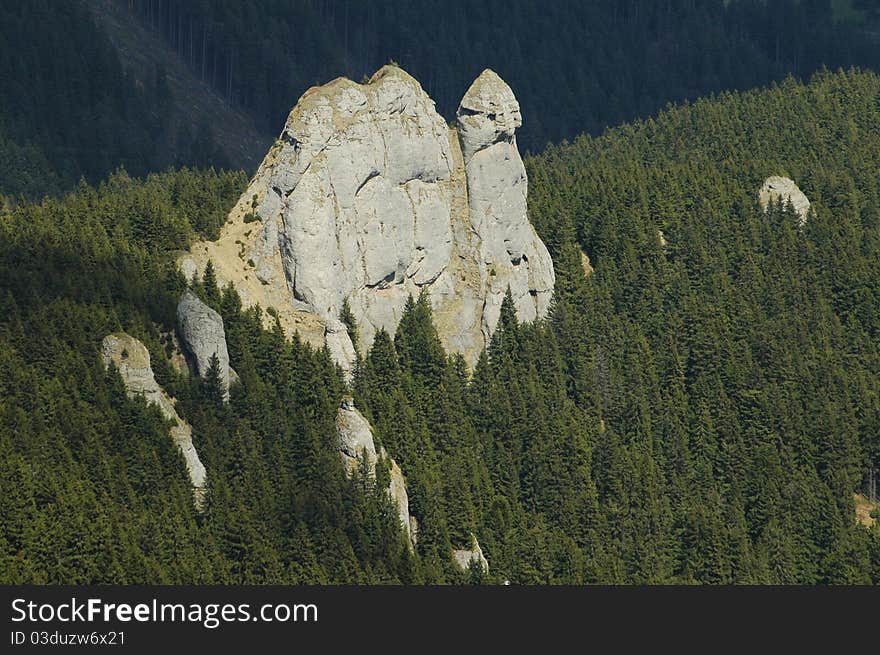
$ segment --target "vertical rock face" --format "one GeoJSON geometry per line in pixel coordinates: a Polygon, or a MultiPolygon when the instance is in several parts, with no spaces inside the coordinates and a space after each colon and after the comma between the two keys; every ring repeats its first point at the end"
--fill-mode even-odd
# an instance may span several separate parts
{"type": "Polygon", "coordinates": [[[109,367],[111,363],[116,367],[122,378],[129,396],[143,396],[148,403],[158,406],[164,416],[175,423],[169,431],[173,441],[183,455],[194,493],[196,507],[200,509],[204,501],[206,478],[206,471],[192,442],[192,432],[190,426],[178,416],[171,399],[157,383],[151,368],[149,352],[140,341],[124,333],[107,335],[102,342],[102,359],[105,367],[109,367]]]}
{"type": "Polygon", "coordinates": [[[526,171],[516,145],[515,132],[522,123],[519,105],[510,87],[493,71],[487,69],[473,83],[463,98],[457,113],[459,132],[467,179],[470,221],[479,238],[485,303],[482,318],[482,327],[487,343],[497,322],[502,300],[509,285],[512,294],[520,321],[532,321],[546,314],[552,294],[555,278],[550,255],[530,224],[527,215],[527,182],[526,171]]]}
{"type": "Polygon", "coordinates": [[[414,546],[416,544],[417,536],[413,528],[414,517],[411,517],[409,513],[408,496],[405,479],[399,466],[393,459],[389,457],[386,451],[382,449],[381,453],[384,459],[388,459],[390,463],[388,494],[397,504],[400,522],[406,536],[410,544],[414,546]]]}
{"type": "Polygon", "coordinates": [[[458,130],[449,128],[417,81],[396,66],[385,66],[364,85],[341,78],[306,92],[291,112],[281,134],[233,212],[218,242],[197,244],[178,263],[191,274],[212,259],[220,282],[233,282],[245,303],[274,307],[286,329],[315,344],[327,344],[344,370],[350,363],[352,351],[334,323],[346,298],[357,322],[360,343],[368,348],[378,328],[394,333],[408,295],[428,292],[443,345],[474,362],[494,329],[503,295],[510,285],[522,321],[545,315],[554,283],[552,261],[528,221],[526,210],[527,177],[513,137],[521,121],[518,104],[509,87],[494,73],[486,70],[467,91],[458,114],[458,130]]]}
{"type": "Polygon", "coordinates": [[[803,226],[807,220],[810,208],[810,202],[806,196],[791,179],[778,176],[771,176],[765,181],[758,194],[758,199],[761,206],[766,211],[771,202],[790,202],[799,218],[799,225],[803,226]]]}
{"type": "Polygon", "coordinates": [[[416,543],[416,534],[413,528],[415,524],[414,518],[410,517],[405,478],[396,462],[390,458],[384,448],[377,453],[370,425],[360,412],[356,409],[351,398],[345,398],[337,414],[336,425],[340,452],[346,471],[350,476],[359,466],[361,461],[365,461],[371,474],[375,474],[375,468],[379,454],[385,459],[390,460],[390,478],[387,492],[397,505],[401,527],[412,545],[416,543]]]}
{"type": "Polygon", "coordinates": [[[291,113],[283,131],[277,156],[256,175],[262,198],[255,209],[264,226],[259,252],[253,252],[259,276],[263,261],[277,243],[293,305],[315,313],[326,321],[337,319],[346,297],[368,344],[378,327],[395,327],[407,297],[437,278],[447,265],[450,246],[449,183],[452,173],[452,156],[445,123],[434,109],[434,104],[414,79],[396,67],[386,66],[365,86],[342,78],[306,93],[291,113]]]}
{"type": "Polygon", "coordinates": [[[200,300],[195,294],[188,290],[182,296],[177,308],[177,318],[179,334],[193,367],[195,374],[201,377],[205,375],[209,368],[212,356],[216,355],[218,359],[222,384],[227,398],[230,380],[229,359],[223,322],[219,314],[200,300]]]}

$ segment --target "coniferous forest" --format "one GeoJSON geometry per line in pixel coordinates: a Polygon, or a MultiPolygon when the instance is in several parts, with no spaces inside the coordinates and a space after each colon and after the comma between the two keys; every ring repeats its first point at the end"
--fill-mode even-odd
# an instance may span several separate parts
{"type": "MultiPolygon", "coordinates": [[[[295,102],[309,88],[344,74],[357,82],[392,59],[415,76],[447,117],[452,117],[465,88],[486,66],[495,70],[515,89],[526,119],[517,136],[521,150],[539,154],[546,146],[585,133],[597,135],[610,126],[654,115],[668,104],[727,90],[745,90],[784,79],[789,73],[805,79],[820,68],[880,67],[880,19],[875,0],[556,0],[544,4],[530,0],[471,0],[464,2],[425,0],[288,0],[31,0],[1,4],[0,16],[0,194],[33,198],[70,190],[82,177],[95,185],[120,166],[138,177],[169,165],[247,167],[213,126],[216,116],[201,116],[196,133],[182,139],[173,120],[174,109],[192,114],[191,98],[174,94],[161,57],[138,76],[126,68],[97,17],[114,5],[129,22],[147,28],[192,75],[189,85],[205,82],[228,105],[245,113],[270,142],[295,102]]],[[[144,44],[130,40],[122,48],[140,51],[144,44]]]]}
{"type": "Polygon", "coordinates": [[[880,76],[854,68],[706,98],[591,136],[581,136],[527,158],[529,217],[553,256],[558,283],[548,318],[520,325],[508,296],[490,345],[472,370],[443,352],[424,296],[409,301],[394,338],[380,331],[370,349],[361,349],[350,386],[327,353],[265,326],[259,309],[246,310],[233,288],[220,288],[209,266],[193,290],[224,319],[231,363],[239,375],[225,404],[216,369],[202,378],[186,377],[171,366],[176,303],[187,284],[174,258],[195,239],[214,238],[248,182],[246,173],[185,168],[139,177],[122,172],[40,201],[6,200],[0,206],[0,572],[3,583],[544,583],[869,584],[880,582],[880,528],[855,521],[854,498],[880,456],[880,76]],[[127,397],[120,375],[100,362],[101,339],[121,329],[142,340],[149,349],[157,381],[175,398],[210,476],[204,512],[195,511],[183,464],[157,408],[127,397]],[[419,542],[411,552],[385,490],[388,466],[345,476],[333,424],[342,397],[350,394],[374,428],[376,440],[406,472],[410,509],[419,519],[419,542]],[[813,205],[803,227],[789,204],[760,208],[756,195],[763,179],[774,174],[795,177],[813,205]],[[449,549],[466,547],[474,533],[492,567],[458,570],[448,558],[449,549]]]}
{"type": "Polygon", "coordinates": [[[302,0],[295,2],[216,0],[113,0],[128,5],[141,22],[160,35],[191,67],[231,102],[248,110],[272,136],[304,89],[343,74],[355,80],[368,76],[391,58],[421,81],[444,115],[453,115],[464,89],[484,67],[491,67],[514,87],[529,121],[517,135],[521,147],[534,152],[583,132],[594,133],[632,118],[652,115],[671,101],[690,99],[725,89],[746,89],[784,78],[787,73],[808,76],[819,67],[880,66],[874,22],[877,18],[873,0],[651,0],[559,0],[542,4],[527,0],[474,0],[462,3],[433,0],[362,2],[355,0],[302,0]]]}

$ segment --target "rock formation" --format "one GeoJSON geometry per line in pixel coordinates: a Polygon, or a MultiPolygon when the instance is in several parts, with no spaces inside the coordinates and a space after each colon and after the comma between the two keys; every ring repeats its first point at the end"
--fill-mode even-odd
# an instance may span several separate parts
{"type": "Polygon", "coordinates": [[[371,427],[367,421],[354,405],[353,401],[349,398],[345,398],[337,414],[336,425],[340,452],[346,469],[351,472],[358,468],[359,460],[365,459],[369,467],[373,467],[378,458],[371,427]]]}
{"type": "Polygon", "coordinates": [[[416,523],[409,513],[408,497],[405,480],[401,470],[395,461],[391,459],[383,447],[377,455],[371,427],[368,422],[356,408],[351,398],[345,398],[337,414],[336,425],[340,452],[346,471],[350,476],[359,466],[361,461],[365,461],[369,471],[374,474],[379,455],[390,463],[390,477],[388,489],[389,495],[397,504],[401,526],[412,545],[416,543],[416,535],[413,528],[416,523]]]}
{"type": "Polygon", "coordinates": [[[175,331],[172,331],[160,333],[160,338],[162,342],[166,347],[170,346],[169,362],[174,370],[178,373],[184,376],[188,376],[191,374],[190,367],[185,354],[175,331]]]}
{"type": "Polygon", "coordinates": [[[810,202],[806,196],[790,178],[776,176],[771,176],[765,181],[758,194],[758,199],[762,208],[766,211],[771,202],[790,202],[799,218],[798,222],[801,227],[806,223],[810,208],[810,202]]]}
{"type": "Polygon", "coordinates": [[[341,367],[347,379],[350,379],[353,373],[357,356],[354,346],[349,336],[347,328],[341,320],[335,319],[328,319],[326,322],[324,340],[331,358],[341,367]]]}
{"type": "Polygon", "coordinates": [[[219,314],[200,300],[192,291],[188,290],[182,296],[177,308],[178,331],[195,376],[204,376],[209,369],[212,356],[216,355],[220,366],[220,376],[227,399],[230,380],[230,367],[223,321],[219,314]]]}
{"type": "Polygon", "coordinates": [[[580,255],[581,266],[585,277],[588,277],[594,273],[594,269],[587,253],[581,250],[580,255]]]}
{"type": "Polygon", "coordinates": [[[464,96],[457,113],[458,130],[466,171],[470,223],[478,238],[480,256],[481,296],[484,300],[482,315],[482,330],[487,343],[497,322],[502,301],[508,286],[512,293],[519,321],[531,321],[546,314],[552,294],[555,278],[549,253],[536,234],[527,217],[527,180],[525,168],[516,146],[515,131],[522,123],[519,105],[508,85],[491,70],[485,70],[473,83],[464,96]]]}
{"type": "Polygon", "coordinates": [[[453,551],[453,560],[461,570],[467,570],[472,560],[476,561],[480,566],[485,574],[489,572],[489,565],[475,536],[471,535],[472,541],[472,546],[468,549],[459,549],[453,551]]]}
{"type": "Polygon", "coordinates": [[[510,88],[493,72],[486,69],[466,92],[457,115],[457,129],[447,125],[417,81],[396,66],[384,66],[364,85],[341,78],[306,92],[290,114],[279,139],[267,155],[216,242],[197,243],[178,263],[190,277],[212,259],[220,283],[233,282],[245,304],[274,308],[288,334],[295,332],[314,345],[327,345],[344,370],[350,366],[354,350],[346,333],[335,322],[346,299],[359,327],[359,341],[366,349],[380,327],[393,335],[408,296],[428,292],[439,334],[447,351],[461,352],[472,364],[493,333],[503,295],[510,286],[520,320],[529,321],[546,314],[555,279],[550,256],[526,217],[527,173],[516,147],[515,130],[522,124],[518,104],[510,88]]]}
{"type": "Polygon", "coordinates": [[[151,366],[149,353],[146,347],[138,340],[125,333],[117,333],[106,336],[102,343],[102,359],[105,367],[109,367],[112,363],[120,373],[129,397],[142,396],[150,404],[158,406],[163,415],[175,424],[169,429],[172,440],[183,456],[193,489],[196,507],[201,509],[204,499],[206,479],[206,471],[193,444],[191,427],[178,416],[172,400],[156,382],[151,366]]]}

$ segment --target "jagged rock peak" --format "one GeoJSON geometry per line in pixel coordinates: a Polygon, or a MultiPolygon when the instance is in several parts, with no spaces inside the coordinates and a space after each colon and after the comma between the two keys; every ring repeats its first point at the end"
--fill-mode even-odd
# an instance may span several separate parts
{"type": "Polygon", "coordinates": [[[182,420],[175,410],[173,401],[157,383],[152,370],[148,349],[138,340],[123,332],[107,335],[103,340],[101,353],[104,366],[109,367],[112,363],[119,372],[129,397],[142,396],[148,404],[156,405],[165,417],[175,424],[169,429],[172,440],[183,456],[193,490],[196,508],[201,509],[204,501],[206,478],[206,471],[192,442],[192,433],[190,425],[182,420]]]}
{"type": "Polygon", "coordinates": [[[227,399],[230,380],[229,359],[222,316],[199,299],[189,288],[184,292],[177,306],[177,314],[178,332],[194,374],[201,377],[207,373],[212,356],[216,355],[219,363],[221,380],[227,399]]]}
{"type": "Polygon", "coordinates": [[[501,140],[511,141],[514,137],[515,131],[523,124],[519,104],[511,88],[491,69],[485,69],[469,88],[461,100],[457,115],[462,150],[466,164],[474,153],[501,140]]]}
{"type": "Polygon", "coordinates": [[[554,283],[552,261],[526,218],[526,173],[513,134],[522,121],[513,91],[490,70],[482,74],[464,97],[456,128],[448,126],[418,82],[397,66],[384,66],[365,85],[341,78],[306,92],[291,112],[280,135],[223,228],[219,241],[198,243],[178,263],[191,277],[211,259],[221,285],[232,281],[246,306],[273,307],[288,335],[295,332],[314,345],[326,345],[348,375],[355,352],[346,333],[337,324],[345,300],[357,325],[359,347],[369,348],[377,331],[383,328],[393,336],[408,296],[427,292],[442,343],[448,352],[459,352],[473,365],[494,331],[503,294],[510,285],[520,320],[528,321],[545,315],[554,283]],[[461,148],[468,150],[467,166],[461,148]]]}
{"type": "Polygon", "coordinates": [[[810,208],[810,201],[793,180],[786,177],[772,176],[766,179],[759,192],[758,197],[761,207],[766,211],[771,202],[790,202],[799,218],[799,225],[803,226],[807,220],[810,208]]]}
{"type": "Polygon", "coordinates": [[[532,321],[547,314],[555,282],[555,274],[549,253],[527,218],[527,180],[526,171],[516,145],[515,131],[522,123],[519,105],[509,86],[494,72],[487,69],[481,74],[464,95],[457,113],[457,119],[466,173],[470,223],[478,237],[480,260],[481,296],[484,301],[481,327],[487,344],[497,323],[503,298],[509,286],[519,321],[532,321]]]}

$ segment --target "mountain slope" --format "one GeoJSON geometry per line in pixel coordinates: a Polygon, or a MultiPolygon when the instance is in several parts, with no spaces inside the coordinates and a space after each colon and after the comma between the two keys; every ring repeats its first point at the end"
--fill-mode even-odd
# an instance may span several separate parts
{"type": "Polygon", "coordinates": [[[15,195],[22,193],[35,197],[69,188],[82,177],[95,181],[105,176],[108,171],[122,165],[133,173],[144,174],[157,165],[155,141],[163,130],[164,113],[151,83],[139,89],[125,74],[113,48],[81,3],[69,1],[61,2],[4,3],[0,8],[0,132],[0,146],[4,155],[0,180],[0,193],[15,195]]]}
{"type": "Polygon", "coordinates": [[[665,473],[673,491],[672,535],[704,530],[713,513],[703,503],[712,498],[733,513],[722,520],[745,520],[759,562],[769,557],[777,581],[805,581],[853,569],[846,543],[853,511],[849,495],[880,460],[878,384],[880,198],[877,124],[880,81],[873,73],[821,73],[806,87],[792,80],[768,89],[698,101],[644,122],[621,127],[598,139],[584,137],[529,161],[531,218],[553,252],[562,294],[560,341],[570,369],[569,385],[581,403],[600,413],[612,432],[597,443],[593,462],[601,499],[620,508],[620,463],[647,450],[665,473]],[[814,212],[802,230],[793,211],[779,206],[766,213],[756,204],[761,182],[773,173],[793,177],[809,198],[814,212]],[[586,281],[581,273],[578,249],[586,250],[596,270],[586,281]],[[811,548],[823,553],[822,559],[810,564],[811,548]]]}
{"type": "Polygon", "coordinates": [[[308,88],[344,74],[356,81],[394,59],[417,77],[448,120],[468,84],[486,66],[495,69],[516,89],[525,114],[531,117],[517,138],[523,151],[539,152],[547,142],[571,139],[583,132],[596,134],[613,124],[654,113],[666,104],[726,89],[744,89],[783,78],[788,72],[806,76],[823,66],[878,66],[877,15],[871,2],[707,0],[556,2],[537,10],[533,2],[486,0],[475,2],[318,2],[151,0],[39,0],[6,4],[0,11],[4,39],[0,44],[0,193],[32,197],[69,190],[82,176],[94,184],[121,166],[136,176],[171,165],[230,166],[252,171],[295,100],[308,88]],[[421,29],[428,19],[435,29],[421,29]]]}
{"type": "Polygon", "coordinates": [[[180,171],[137,182],[119,175],[97,190],[85,186],[69,197],[0,211],[0,490],[9,508],[0,515],[0,575],[4,582],[489,583],[880,583],[880,529],[857,524],[854,494],[880,458],[880,313],[876,312],[880,277],[880,78],[870,73],[821,73],[808,86],[790,80],[776,87],[697,102],[528,159],[530,217],[554,256],[557,296],[547,321],[520,325],[510,296],[502,304],[498,326],[471,377],[460,358],[445,358],[425,298],[408,301],[393,340],[382,330],[361,357],[349,388],[327,353],[284,338],[280,325],[265,331],[259,310],[243,311],[235,293],[218,289],[210,267],[192,289],[224,318],[230,362],[240,376],[225,404],[218,385],[177,374],[170,362],[175,305],[186,285],[172,260],[191,240],[215,237],[246,182],[241,175],[180,171]],[[100,363],[100,340],[122,328],[148,345],[157,383],[177,400],[210,482],[201,516],[194,510],[184,468],[157,410],[126,396],[120,378],[100,363]],[[388,465],[348,480],[340,460],[333,416],[348,393],[374,430],[375,451],[386,450],[403,472],[418,539],[411,552],[386,493],[388,465]],[[769,175],[791,176],[809,198],[813,210],[804,226],[787,205],[761,209],[756,194],[769,175]],[[460,570],[453,552],[477,547],[489,564],[460,570]],[[587,251],[595,269],[585,278],[581,252],[587,251]]]}
{"type": "Polygon", "coordinates": [[[597,134],[609,126],[655,113],[669,103],[728,89],[746,89],[783,78],[788,73],[807,76],[822,66],[878,66],[880,57],[866,25],[852,21],[836,21],[831,0],[741,0],[733,3],[720,0],[593,0],[589,2],[560,1],[538,5],[531,0],[384,0],[371,2],[298,0],[293,2],[218,0],[208,3],[191,0],[111,0],[129,9],[188,61],[189,66],[230,103],[250,113],[261,128],[275,134],[296,99],[309,87],[343,75],[357,81],[393,60],[419,79],[444,116],[451,118],[466,87],[485,67],[495,70],[516,90],[525,115],[531,117],[519,136],[521,148],[538,153],[548,141],[568,140],[583,132],[597,134]]]}
{"type": "Polygon", "coordinates": [[[162,145],[162,166],[193,162],[210,163],[253,172],[273,139],[257,130],[251,117],[227,104],[219,95],[190,71],[163,40],[141,25],[122,3],[111,0],[85,0],[100,27],[104,30],[117,52],[124,67],[142,85],[149,85],[159,70],[164,73],[171,96],[169,123],[162,145]],[[222,154],[215,163],[210,161],[214,149],[219,149],[222,154]]]}

